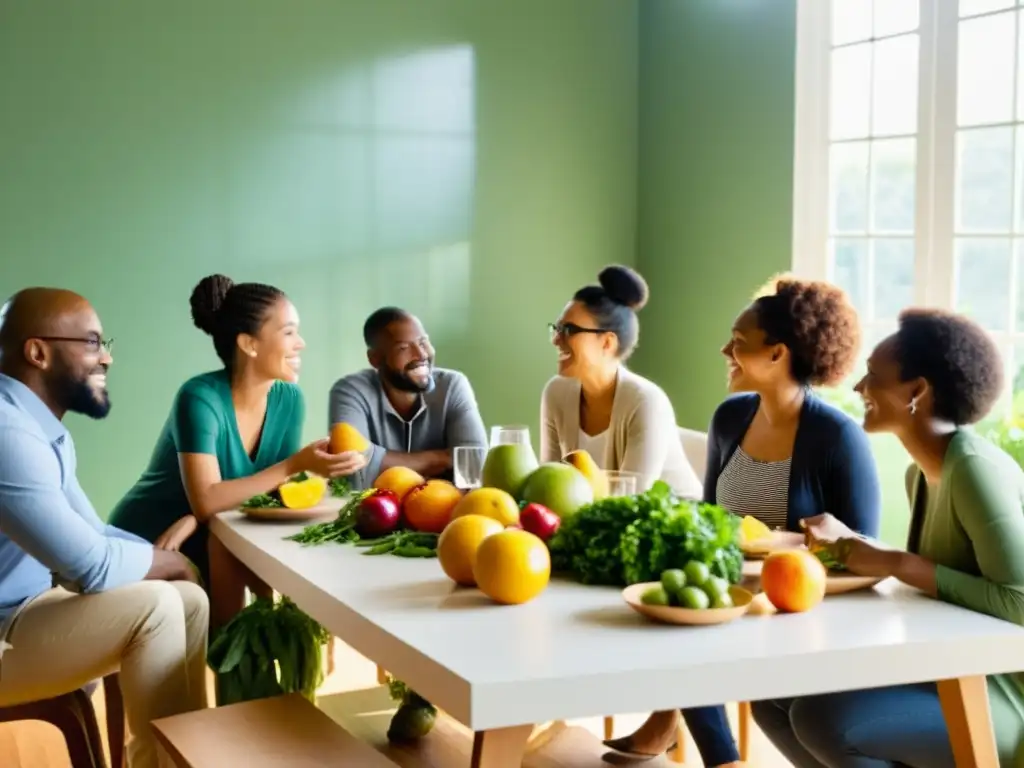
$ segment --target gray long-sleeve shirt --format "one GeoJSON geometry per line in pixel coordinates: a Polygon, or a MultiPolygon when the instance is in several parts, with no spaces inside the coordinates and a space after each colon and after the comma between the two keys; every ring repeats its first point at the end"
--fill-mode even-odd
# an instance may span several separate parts
{"type": "Polygon", "coordinates": [[[463,373],[449,369],[435,368],[433,374],[435,385],[432,390],[421,395],[419,408],[408,421],[398,414],[388,399],[377,372],[370,368],[340,378],[331,389],[329,399],[329,427],[340,422],[348,423],[360,431],[372,444],[367,466],[348,479],[356,489],[368,488],[380,472],[381,465],[386,451],[413,452],[454,448],[460,446],[487,446],[487,436],[470,382],[463,373]]]}

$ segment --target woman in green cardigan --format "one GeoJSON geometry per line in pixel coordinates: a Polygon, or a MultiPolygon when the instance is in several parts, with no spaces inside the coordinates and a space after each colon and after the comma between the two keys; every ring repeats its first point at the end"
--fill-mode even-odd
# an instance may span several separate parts
{"type": "MultiPolygon", "coordinates": [[[[161,548],[179,550],[195,563],[211,596],[211,628],[217,628],[243,607],[244,589],[218,541],[207,535],[206,523],[216,514],[236,508],[253,496],[272,491],[296,473],[307,471],[327,477],[345,476],[363,467],[366,457],[355,452],[328,454],[326,438],[301,447],[304,412],[303,395],[297,384],[304,344],[295,307],[278,287],[257,283],[235,283],[221,274],[205,277],[194,289],[190,301],[194,325],[212,337],[214,348],[224,367],[194,376],[180,387],[145,472],[113,510],[111,524],[141,536],[161,548]]],[[[270,591],[248,574],[247,584],[264,595],[270,591]]]]}
{"type": "MultiPolygon", "coordinates": [[[[1018,624],[1024,624],[1024,470],[999,447],[963,427],[977,422],[990,411],[1003,389],[1003,365],[996,345],[981,327],[962,316],[934,310],[914,309],[901,314],[897,332],[880,343],[869,358],[867,375],[855,387],[865,403],[865,430],[895,434],[913,459],[905,481],[912,514],[907,551],[888,548],[850,531],[828,514],[806,521],[809,538],[823,544],[854,574],[896,578],[932,597],[1018,624]]],[[[955,761],[934,682],[753,703],[754,718],[771,741],[796,768],[953,768],[955,761]]],[[[1001,767],[1021,766],[1024,752],[1024,673],[989,676],[989,700],[1001,767]]]]}

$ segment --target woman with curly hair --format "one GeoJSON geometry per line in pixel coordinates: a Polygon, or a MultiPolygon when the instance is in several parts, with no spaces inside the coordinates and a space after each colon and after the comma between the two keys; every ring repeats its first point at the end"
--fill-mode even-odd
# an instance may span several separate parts
{"type": "MultiPolygon", "coordinates": [[[[773,528],[801,531],[801,522],[829,511],[850,529],[869,536],[878,534],[881,500],[877,471],[866,435],[853,419],[814,395],[810,387],[837,385],[851,372],[859,350],[861,333],[856,312],[843,290],[824,282],[782,278],[774,280],[773,291],[760,296],[737,317],[722,353],[726,358],[731,396],[718,407],[709,426],[704,501],[721,506],[738,515],[752,515],[773,528]]],[[[736,765],[739,757],[723,706],[692,708],[682,713],[706,766],[736,765]]],[[[670,749],[678,718],[676,711],[657,712],[632,735],[604,742],[610,748],[636,756],[652,756],[670,749]]]]}
{"type": "MultiPolygon", "coordinates": [[[[965,317],[937,310],[915,309],[901,314],[897,332],[877,345],[868,362],[868,372],[855,388],[865,403],[865,430],[893,433],[914,460],[906,475],[906,489],[912,513],[907,551],[885,547],[828,514],[805,521],[810,540],[827,548],[852,574],[895,578],[935,598],[1021,625],[1024,620],[1024,470],[995,444],[964,428],[986,416],[1003,390],[1003,367],[997,347],[982,328],[965,317]]],[[[935,683],[921,683],[752,704],[756,721],[778,750],[797,768],[952,768],[955,762],[935,683]]],[[[1001,766],[1020,765],[1024,754],[1024,672],[988,677],[989,701],[1001,766]]]]}

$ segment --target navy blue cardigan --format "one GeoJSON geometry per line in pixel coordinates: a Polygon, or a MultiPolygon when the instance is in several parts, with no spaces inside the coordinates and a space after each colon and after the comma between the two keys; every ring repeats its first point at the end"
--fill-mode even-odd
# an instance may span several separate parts
{"type": "MultiPolygon", "coordinates": [[[[793,450],[789,485],[787,529],[799,532],[799,521],[828,511],[852,529],[870,537],[878,537],[881,500],[877,470],[866,434],[854,419],[808,392],[801,413],[793,450]]],[[[716,503],[718,478],[744,437],[757,411],[760,397],[753,394],[738,394],[724,401],[715,412],[709,429],[704,497],[707,503],[716,503]]],[[[723,706],[708,706],[681,710],[705,765],[717,765],[740,760],[723,706]]]]}
{"type": "MultiPolygon", "coordinates": [[[[861,426],[845,413],[809,392],[805,399],[794,443],[789,485],[787,530],[799,532],[801,519],[829,512],[853,530],[870,537],[879,536],[881,496],[877,470],[868,439],[861,426]]],[[[709,426],[706,475],[704,481],[704,501],[715,504],[718,478],[742,440],[758,409],[759,395],[743,393],[730,397],[718,407],[709,426]]]]}

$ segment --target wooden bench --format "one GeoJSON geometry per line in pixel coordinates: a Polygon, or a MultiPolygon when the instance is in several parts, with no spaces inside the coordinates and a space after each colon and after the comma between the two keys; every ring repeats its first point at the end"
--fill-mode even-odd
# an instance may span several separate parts
{"type": "Polygon", "coordinates": [[[298,693],[279,696],[193,712],[155,720],[152,724],[160,751],[161,768],[220,768],[237,765],[247,768],[319,768],[326,765],[338,768],[395,768],[395,764],[369,745],[353,736],[298,693]]]}

